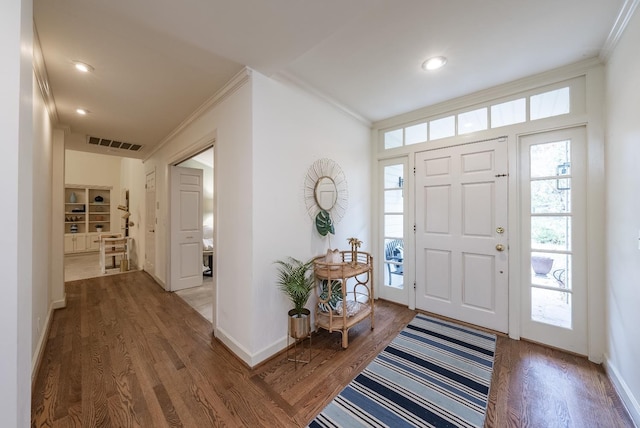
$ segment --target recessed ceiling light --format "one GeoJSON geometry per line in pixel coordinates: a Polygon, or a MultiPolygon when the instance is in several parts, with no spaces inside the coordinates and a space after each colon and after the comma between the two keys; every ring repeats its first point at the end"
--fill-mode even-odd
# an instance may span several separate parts
{"type": "Polygon", "coordinates": [[[73,61],[74,66],[78,71],[86,73],[93,71],[94,69],[92,66],[86,63],[79,61],[73,61]]]}
{"type": "Polygon", "coordinates": [[[443,66],[447,63],[447,61],[446,57],[442,56],[437,56],[439,57],[434,57],[427,59],[424,63],[423,61],[422,68],[425,70],[435,70],[442,67],[443,66]]]}
{"type": "Polygon", "coordinates": [[[88,114],[89,113],[88,110],[80,108],[78,108],[77,110],[76,108],[76,113],[83,116],[88,114]]]}

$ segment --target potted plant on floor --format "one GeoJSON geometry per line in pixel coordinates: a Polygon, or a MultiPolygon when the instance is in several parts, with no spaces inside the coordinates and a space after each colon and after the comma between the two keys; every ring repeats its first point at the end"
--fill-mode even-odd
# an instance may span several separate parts
{"type": "Polygon", "coordinates": [[[274,263],[279,264],[277,284],[281,291],[284,292],[295,307],[288,312],[289,318],[289,335],[295,339],[300,339],[308,336],[310,331],[310,311],[305,306],[313,290],[315,281],[313,276],[310,271],[314,261],[303,262],[292,257],[290,257],[285,260],[279,260],[274,263]]]}

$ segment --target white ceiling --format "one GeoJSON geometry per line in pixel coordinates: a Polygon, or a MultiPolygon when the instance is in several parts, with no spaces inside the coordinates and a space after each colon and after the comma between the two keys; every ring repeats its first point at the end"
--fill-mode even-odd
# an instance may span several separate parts
{"type": "Polygon", "coordinates": [[[190,0],[34,0],[34,18],[61,127],[68,126],[77,143],[72,148],[84,150],[87,135],[145,145],[138,155],[113,149],[109,154],[143,157],[156,145],[245,66],[271,77],[283,76],[322,95],[367,121],[376,121],[601,54],[626,0],[190,0]],[[445,68],[427,74],[419,67],[426,58],[444,54],[449,60],[445,68]],[[73,71],[72,60],[80,60],[91,64],[95,70],[85,75],[73,71]],[[74,112],[79,106],[91,111],[83,118],[74,112]]]}

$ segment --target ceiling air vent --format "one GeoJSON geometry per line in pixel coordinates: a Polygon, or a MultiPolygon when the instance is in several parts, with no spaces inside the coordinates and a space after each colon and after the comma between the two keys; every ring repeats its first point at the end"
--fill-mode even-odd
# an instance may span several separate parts
{"type": "Polygon", "coordinates": [[[123,142],[119,141],[89,136],[87,138],[87,143],[92,145],[118,149],[122,150],[133,151],[140,151],[143,147],[142,145],[123,142]]]}

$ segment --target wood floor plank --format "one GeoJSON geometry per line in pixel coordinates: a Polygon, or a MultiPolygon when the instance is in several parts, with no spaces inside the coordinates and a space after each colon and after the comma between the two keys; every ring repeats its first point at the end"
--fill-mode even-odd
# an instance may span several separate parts
{"type": "Polygon", "coordinates": [[[619,397],[614,395],[609,402],[609,394],[605,392],[612,387],[601,366],[594,364],[584,358],[525,341],[516,341],[503,337],[499,337],[488,405],[486,427],[617,427],[634,427],[633,423],[623,407],[619,397]]]}
{"type": "MultiPolygon", "coordinates": [[[[34,384],[32,399],[32,427],[200,427],[217,426],[240,427],[298,427],[307,425],[397,334],[415,316],[415,311],[381,300],[376,302],[375,329],[371,330],[367,322],[360,323],[349,334],[349,348],[342,350],[340,333],[316,332],[312,338],[312,360],[307,364],[294,365],[284,352],[250,370],[213,336],[211,324],[177,295],[165,291],[144,272],[129,273],[66,283],[68,308],[55,311],[40,370],[34,384]]],[[[498,340],[485,427],[580,427],[584,426],[629,427],[633,426],[602,367],[576,356],[523,341],[516,341],[500,336],[498,340]]]]}

